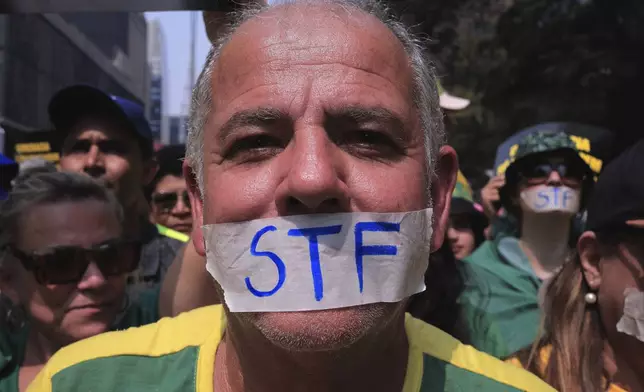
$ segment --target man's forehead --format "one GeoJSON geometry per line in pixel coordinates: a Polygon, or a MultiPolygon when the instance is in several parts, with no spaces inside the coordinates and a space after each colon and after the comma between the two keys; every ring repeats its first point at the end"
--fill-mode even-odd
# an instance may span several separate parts
{"type": "Polygon", "coordinates": [[[133,135],[125,129],[126,126],[114,120],[104,116],[99,116],[89,115],[80,118],[71,125],[66,139],[69,140],[89,139],[94,140],[120,140],[125,141],[130,140],[135,141],[133,135]]]}
{"type": "Polygon", "coordinates": [[[309,65],[339,63],[378,75],[398,84],[409,85],[409,61],[402,45],[390,30],[384,24],[374,17],[356,9],[349,9],[327,4],[322,5],[297,4],[275,7],[241,25],[224,47],[215,67],[215,75],[213,76],[214,90],[218,91],[253,80],[260,83],[264,73],[281,70],[293,64],[309,65]]]}

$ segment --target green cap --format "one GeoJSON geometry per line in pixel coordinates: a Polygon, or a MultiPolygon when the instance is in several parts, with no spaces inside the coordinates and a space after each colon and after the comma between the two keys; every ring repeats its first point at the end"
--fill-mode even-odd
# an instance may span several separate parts
{"type": "Polygon", "coordinates": [[[555,151],[564,149],[578,152],[575,144],[571,139],[569,135],[564,132],[558,131],[537,131],[537,132],[526,135],[521,141],[518,146],[515,157],[515,161],[530,155],[535,154],[555,151]]]}

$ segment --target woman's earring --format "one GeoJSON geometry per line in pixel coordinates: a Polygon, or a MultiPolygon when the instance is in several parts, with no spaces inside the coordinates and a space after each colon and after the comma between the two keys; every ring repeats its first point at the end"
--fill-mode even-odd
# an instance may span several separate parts
{"type": "Polygon", "coordinates": [[[590,292],[586,294],[585,293],[584,299],[586,303],[586,304],[591,305],[595,304],[597,301],[597,296],[595,293],[591,292],[590,292]]]}

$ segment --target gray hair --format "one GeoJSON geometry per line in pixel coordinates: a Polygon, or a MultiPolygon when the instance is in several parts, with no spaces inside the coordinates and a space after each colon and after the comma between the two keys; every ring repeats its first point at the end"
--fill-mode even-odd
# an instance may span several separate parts
{"type": "MultiPolygon", "coordinates": [[[[419,114],[424,137],[427,165],[427,181],[429,185],[438,151],[445,142],[442,114],[439,103],[437,80],[433,66],[425,50],[422,40],[415,36],[404,24],[393,17],[389,9],[379,0],[326,0],[325,4],[341,6],[345,9],[356,9],[377,18],[393,33],[403,46],[413,72],[413,94],[414,102],[419,114]]],[[[224,32],[211,48],[194,90],[188,123],[188,132],[186,158],[193,170],[200,188],[204,192],[203,151],[204,130],[213,102],[211,80],[214,66],[221,54],[223,47],[228,43],[235,32],[241,25],[273,7],[285,4],[296,4],[300,3],[319,4],[323,1],[299,0],[286,0],[273,5],[260,4],[251,6],[234,15],[230,24],[225,28],[224,32]]]]}
{"type": "Polygon", "coordinates": [[[113,192],[106,188],[98,181],[83,174],[67,172],[59,172],[47,167],[38,167],[27,171],[19,175],[14,181],[13,187],[6,200],[0,202],[0,266],[2,266],[3,257],[7,247],[15,245],[21,221],[22,216],[36,206],[49,203],[96,200],[104,202],[112,209],[122,224],[124,216],[122,208],[113,192]]]}

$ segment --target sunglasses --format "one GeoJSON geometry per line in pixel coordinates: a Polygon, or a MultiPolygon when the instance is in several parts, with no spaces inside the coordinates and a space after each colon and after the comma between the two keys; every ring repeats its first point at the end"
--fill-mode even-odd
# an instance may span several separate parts
{"type": "Polygon", "coordinates": [[[539,162],[532,165],[526,165],[519,171],[522,177],[530,181],[536,181],[540,180],[545,182],[550,175],[554,172],[558,173],[564,183],[571,182],[577,183],[583,181],[587,174],[585,170],[579,165],[569,164],[561,162],[539,162]]]}
{"type": "Polygon", "coordinates": [[[55,284],[67,284],[78,283],[84,276],[91,262],[95,263],[105,278],[133,272],[138,266],[140,255],[140,242],[117,240],[111,240],[95,246],[89,249],[75,246],[62,246],[50,248],[44,252],[37,252],[28,254],[15,248],[10,248],[11,253],[21,262],[25,269],[33,273],[36,280],[40,285],[55,284]]]}
{"type": "Polygon", "coordinates": [[[152,196],[152,201],[161,211],[165,212],[169,212],[173,210],[177,204],[180,196],[185,206],[189,209],[191,208],[190,201],[187,190],[179,193],[157,193],[152,196]]]}

